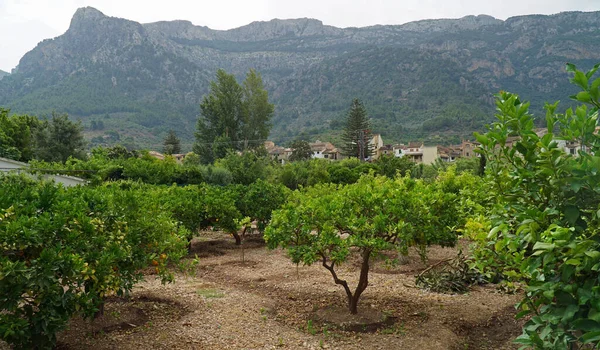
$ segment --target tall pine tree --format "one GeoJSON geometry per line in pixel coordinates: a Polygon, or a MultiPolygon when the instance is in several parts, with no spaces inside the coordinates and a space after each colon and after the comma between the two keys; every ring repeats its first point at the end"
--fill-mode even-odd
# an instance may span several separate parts
{"type": "Polygon", "coordinates": [[[356,98],[352,100],[352,104],[347,116],[346,125],[342,137],[343,144],[342,149],[343,154],[348,157],[355,157],[363,160],[371,155],[373,146],[369,143],[371,139],[370,122],[363,104],[356,98]]]}

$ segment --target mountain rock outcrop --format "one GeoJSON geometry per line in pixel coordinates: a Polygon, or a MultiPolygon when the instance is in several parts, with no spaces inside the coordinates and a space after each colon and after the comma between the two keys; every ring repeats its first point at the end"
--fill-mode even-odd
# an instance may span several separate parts
{"type": "Polygon", "coordinates": [[[564,68],[566,61],[588,68],[600,59],[600,12],[570,12],[547,16],[537,15],[513,17],[503,21],[484,15],[451,19],[427,20],[398,25],[380,25],[362,28],[337,28],[309,18],[257,22],[230,30],[214,30],[182,20],[144,24],[107,16],[92,7],[78,9],[67,32],[56,38],[42,41],[22,58],[13,75],[0,72],[0,105],[18,112],[42,114],[52,111],[65,112],[82,119],[84,124],[103,117],[106,130],[90,132],[96,143],[121,141],[127,137],[143,146],[153,147],[168,129],[179,130],[184,140],[190,141],[199,110],[198,105],[217,69],[223,68],[241,78],[252,67],[261,73],[276,109],[272,137],[283,142],[297,136],[335,134],[353,97],[362,98],[373,119],[376,131],[393,140],[424,138],[441,141],[436,135],[456,140],[483,126],[493,115],[493,94],[501,89],[520,93],[538,111],[545,101],[564,99],[572,92],[564,68]]]}

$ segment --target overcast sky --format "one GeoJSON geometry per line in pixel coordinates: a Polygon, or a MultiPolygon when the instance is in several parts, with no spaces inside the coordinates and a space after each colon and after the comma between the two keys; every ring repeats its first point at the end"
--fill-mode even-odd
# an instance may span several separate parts
{"type": "Polygon", "coordinates": [[[92,6],[109,16],[120,17],[144,23],[165,20],[183,19],[215,29],[228,29],[238,27],[254,21],[262,21],[277,18],[296,18],[307,17],[320,19],[326,24],[341,27],[359,27],[378,24],[399,24],[422,19],[445,18],[457,18],[467,15],[487,14],[502,19],[517,15],[532,14],[551,14],[563,11],[600,11],[600,0],[395,0],[203,0],[16,0],[0,0],[0,69],[9,71],[17,65],[20,58],[41,40],[58,36],[67,31],[72,15],[78,7],[92,6]]]}

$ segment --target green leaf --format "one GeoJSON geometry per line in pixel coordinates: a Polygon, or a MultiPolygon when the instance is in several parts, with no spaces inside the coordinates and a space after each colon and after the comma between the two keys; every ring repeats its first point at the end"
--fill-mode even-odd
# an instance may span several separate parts
{"type": "Polygon", "coordinates": [[[577,69],[575,65],[570,63],[567,63],[565,68],[567,72],[574,73],[578,70],[577,69]]]}
{"type": "Polygon", "coordinates": [[[588,332],[593,331],[600,331],[600,323],[596,321],[589,319],[577,319],[579,320],[575,320],[572,324],[572,327],[575,329],[584,331],[588,332]]]}
{"type": "Polygon", "coordinates": [[[578,208],[574,206],[570,205],[568,205],[565,209],[565,219],[572,225],[574,225],[578,218],[580,213],[578,208]]]}
{"type": "Polygon", "coordinates": [[[588,79],[584,73],[580,71],[576,71],[574,76],[572,80],[572,82],[580,87],[585,90],[589,89],[588,88],[588,79]]]}
{"type": "Polygon", "coordinates": [[[536,242],[533,248],[533,250],[543,250],[550,251],[554,249],[555,247],[555,245],[551,243],[540,242],[536,242]]]}
{"type": "Polygon", "coordinates": [[[586,91],[581,91],[575,95],[577,101],[583,102],[586,103],[591,101],[592,99],[590,95],[591,94],[586,91]]]}
{"type": "Polygon", "coordinates": [[[585,334],[580,338],[583,344],[584,343],[585,344],[592,343],[600,341],[600,331],[596,331],[592,332],[589,332],[585,334]]]}
{"type": "Polygon", "coordinates": [[[568,265],[579,266],[581,264],[581,260],[579,259],[569,259],[564,263],[568,265]]]}
{"type": "Polygon", "coordinates": [[[594,250],[590,251],[586,251],[585,254],[585,255],[595,260],[599,259],[600,257],[600,251],[594,250]]]}

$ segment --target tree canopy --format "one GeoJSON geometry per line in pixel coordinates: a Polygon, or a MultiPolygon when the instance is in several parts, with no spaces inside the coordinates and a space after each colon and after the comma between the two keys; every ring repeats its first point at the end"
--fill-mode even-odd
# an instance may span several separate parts
{"type": "Polygon", "coordinates": [[[228,74],[221,68],[216,75],[216,81],[211,82],[209,94],[203,98],[201,105],[201,116],[197,122],[196,142],[194,146],[194,152],[199,154],[204,163],[210,163],[216,159],[224,157],[229,149],[241,151],[260,147],[268,136],[271,128],[270,120],[274,112],[274,106],[268,102],[268,93],[264,88],[261,75],[253,70],[249,71],[244,82],[240,85],[233,74],[228,74]]]}
{"type": "Polygon", "coordinates": [[[308,142],[304,140],[297,140],[292,142],[290,146],[293,150],[289,158],[289,161],[309,160],[312,156],[312,151],[310,146],[308,142]]]}

